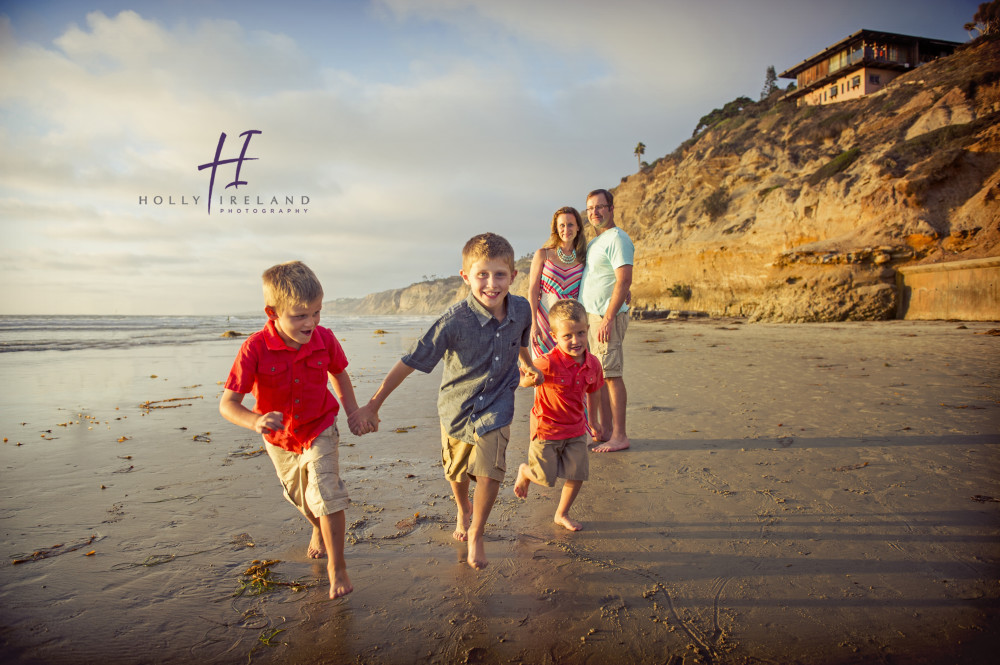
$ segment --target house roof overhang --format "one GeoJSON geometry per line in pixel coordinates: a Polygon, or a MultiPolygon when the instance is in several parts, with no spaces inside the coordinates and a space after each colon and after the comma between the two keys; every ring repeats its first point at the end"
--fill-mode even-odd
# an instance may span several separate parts
{"type": "MultiPolygon", "coordinates": [[[[800,72],[820,62],[854,42],[860,40],[904,40],[915,41],[921,46],[933,46],[954,48],[961,45],[957,42],[919,37],[888,32],[865,29],[861,29],[818,53],[779,74],[779,78],[788,78],[795,79],[800,72]]],[[[886,66],[890,64],[880,62],[879,67],[892,68],[886,66]]],[[[900,65],[899,69],[906,69],[900,65]]]]}

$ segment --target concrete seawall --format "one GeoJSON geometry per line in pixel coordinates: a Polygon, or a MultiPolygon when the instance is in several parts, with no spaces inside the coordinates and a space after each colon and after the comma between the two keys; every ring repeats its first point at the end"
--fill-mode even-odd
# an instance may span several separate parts
{"type": "Polygon", "coordinates": [[[897,314],[898,319],[920,320],[953,319],[975,321],[985,321],[1000,320],[1000,256],[991,258],[951,262],[938,264],[903,267],[899,268],[895,276],[899,295],[897,314]]]}

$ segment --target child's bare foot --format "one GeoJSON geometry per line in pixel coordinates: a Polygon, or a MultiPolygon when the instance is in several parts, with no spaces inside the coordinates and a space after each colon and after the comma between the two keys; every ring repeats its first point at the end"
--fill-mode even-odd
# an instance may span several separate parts
{"type": "Polygon", "coordinates": [[[482,569],[488,566],[488,561],[485,554],[484,539],[482,535],[469,539],[467,562],[473,569],[482,569]]]}
{"type": "Polygon", "coordinates": [[[527,464],[522,463],[519,467],[517,476],[513,491],[516,496],[522,499],[527,497],[530,484],[530,480],[526,473],[529,468],[527,464]]]}
{"type": "Polygon", "coordinates": [[[453,538],[461,542],[468,542],[468,530],[471,518],[472,506],[470,502],[464,509],[460,507],[458,511],[456,523],[456,528],[453,534],[453,538]]]}
{"type": "Polygon", "coordinates": [[[353,587],[347,573],[346,569],[336,570],[331,562],[328,566],[328,573],[330,581],[330,585],[329,598],[333,599],[345,596],[353,591],[353,587]]]}
{"type": "Polygon", "coordinates": [[[567,515],[557,515],[553,518],[555,523],[571,531],[578,531],[584,528],[582,524],[572,519],[567,515]]]}
{"type": "Polygon", "coordinates": [[[310,542],[307,549],[307,555],[309,558],[316,559],[326,557],[326,552],[320,529],[314,526],[310,542]]]}

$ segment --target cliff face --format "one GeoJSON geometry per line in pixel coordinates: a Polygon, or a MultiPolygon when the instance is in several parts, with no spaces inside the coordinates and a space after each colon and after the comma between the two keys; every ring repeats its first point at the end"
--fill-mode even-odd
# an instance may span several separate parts
{"type": "Polygon", "coordinates": [[[407,287],[370,294],[361,299],[343,298],[324,303],[325,308],[331,312],[338,315],[437,314],[442,312],[453,303],[467,296],[468,290],[460,276],[447,278],[413,284],[407,287]]]}
{"type": "MultiPolygon", "coordinates": [[[[624,180],[614,191],[617,223],[629,233],[637,246],[632,305],[639,309],[681,309],[778,321],[826,321],[893,318],[896,308],[895,271],[900,266],[1000,255],[1000,41],[971,46],[950,57],[926,64],[894,80],[881,94],[823,107],[799,107],[776,99],[738,104],[739,110],[722,116],[674,152],[624,180]]],[[[438,313],[468,293],[460,278],[455,277],[329,304],[336,312],[348,314],[438,313]]],[[[512,292],[525,295],[529,261],[522,258],[512,292]]]]}
{"type": "Polygon", "coordinates": [[[895,267],[903,265],[1000,255],[1000,43],[992,41],[923,66],[895,80],[884,93],[837,105],[797,108],[785,102],[749,104],[739,114],[711,126],[675,152],[627,179],[614,191],[617,221],[633,237],[637,248],[633,294],[635,307],[655,309],[688,309],[778,321],[824,321],[893,318],[896,306],[895,267]]]}

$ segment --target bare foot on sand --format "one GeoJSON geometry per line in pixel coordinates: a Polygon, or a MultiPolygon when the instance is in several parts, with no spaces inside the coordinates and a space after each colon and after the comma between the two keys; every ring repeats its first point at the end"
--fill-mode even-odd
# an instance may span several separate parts
{"type": "Polygon", "coordinates": [[[630,448],[630,442],[628,438],[621,437],[623,438],[614,438],[606,442],[591,448],[592,452],[596,452],[600,453],[605,452],[612,452],[624,450],[630,448]]]}
{"type": "Polygon", "coordinates": [[[527,464],[522,463],[519,467],[517,476],[513,491],[516,496],[522,499],[527,497],[530,484],[530,480],[526,473],[529,468],[527,464]]]}
{"type": "Polygon", "coordinates": [[[328,566],[328,573],[330,581],[330,587],[329,598],[333,599],[345,596],[353,591],[353,586],[349,578],[346,570],[336,570],[331,562],[328,566]]]}
{"type": "Polygon", "coordinates": [[[322,537],[322,534],[319,528],[315,527],[314,526],[310,542],[307,549],[307,554],[308,558],[317,559],[326,557],[326,552],[322,537]]]}
{"type": "Polygon", "coordinates": [[[482,535],[477,538],[473,538],[469,539],[467,562],[473,569],[483,569],[489,564],[485,554],[484,539],[482,535]]]}
{"type": "Polygon", "coordinates": [[[453,538],[461,542],[468,542],[468,530],[471,518],[472,506],[468,501],[465,507],[459,507],[456,522],[456,528],[453,534],[453,538]]]}
{"type": "Polygon", "coordinates": [[[572,519],[567,515],[557,515],[553,518],[555,523],[571,531],[578,531],[584,528],[582,524],[572,519]]]}

